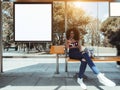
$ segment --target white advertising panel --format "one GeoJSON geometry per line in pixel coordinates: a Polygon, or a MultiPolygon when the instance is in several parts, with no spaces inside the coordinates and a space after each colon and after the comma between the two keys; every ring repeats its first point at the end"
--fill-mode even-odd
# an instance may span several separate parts
{"type": "Polygon", "coordinates": [[[110,16],[120,16],[120,2],[110,2],[110,16]]]}
{"type": "Polygon", "coordinates": [[[27,3],[29,4],[21,3],[14,3],[14,26],[15,24],[14,28],[15,32],[14,30],[15,38],[14,36],[15,41],[52,41],[52,3],[39,3],[41,4],[35,3],[27,3]]]}

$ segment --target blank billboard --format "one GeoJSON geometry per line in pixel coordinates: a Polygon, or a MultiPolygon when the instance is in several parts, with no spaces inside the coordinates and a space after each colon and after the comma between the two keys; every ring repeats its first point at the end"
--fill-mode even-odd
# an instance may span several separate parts
{"type": "Polygon", "coordinates": [[[14,40],[17,41],[52,41],[52,3],[14,3],[14,40]]]}
{"type": "Polygon", "coordinates": [[[120,16],[120,9],[119,11],[120,7],[120,2],[110,2],[110,16],[120,16]]]}

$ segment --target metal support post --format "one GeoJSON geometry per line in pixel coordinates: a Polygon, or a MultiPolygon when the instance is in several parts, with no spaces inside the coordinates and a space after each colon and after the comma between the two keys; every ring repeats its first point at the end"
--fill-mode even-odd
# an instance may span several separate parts
{"type": "Polygon", "coordinates": [[[59,56],[60,55],[56,54],[56,74],[59,74],[59,56]]]}
{"type": "MultiPolygon", "coordinates": [[[[2,21],[1,17],[0,18],[0,72],[3,72],[3,61],[2,58],[3,60],[2,55],[2,30],[1,19],[2,21]]],[[[0,2],[0,16],[1,16],[2,16],[1,13],[1,0],[0,2]]]]}

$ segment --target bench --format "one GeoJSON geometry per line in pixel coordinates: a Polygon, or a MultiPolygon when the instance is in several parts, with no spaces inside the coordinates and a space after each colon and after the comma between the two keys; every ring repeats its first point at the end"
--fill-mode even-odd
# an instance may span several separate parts
{"type": "Polygon", "coordinates": [[[59,54],[65,54],[65,46],[61,45],[57,46],[51,46],[50,50],[50,54],[56,54],[56,74],[59,74],[59,54]]]}
{"type": "MultiPolygon", "coordinates": [[[[101,62],[108,61],[106,62],[115,61],[120,61],[120,57],[118,56],[112,56],[104,57],[106,56],[102,57],[98,57],[90,58],[94,61],[101,62]]],[[[67,61],[70,62],[77,62],[81,60],[74,59],[70,59],[68,56],[67,61]]]]}
{"type": "MultiPolygon", "coordinates": [[[[91,58],[93,61],[98,62],[107,62],[120,61],[120,56],[101,56],[97,57],[91,58]]],[[[66,57],[65,62],[65,72],[68,72],[68,62],[80,62],[80,60],[76,59],[71,59],[68,57],[66,57]]]]}
{"type": "MultiPolygon", "coordinates": [[[[98,62],[109,62],[120,61],[120,56],[107,56],[109,57],[105,56],[103,57],[97,57],[91,58],[93,61],[98,62]]],[[[80,62],[80,60],[76,59],[71,59],[68,57],[66,57],[65,70],[65,72],[68,72],[68,62],[80,62]]]]}
{"type": "MultiPolygon", "coordinates": [[[[57,62],[56,61],[57,65],[56,68],[56,72],[59,73],[59,54],[64,54],[65,56],[65,72],[68,72],[68,62],[80,62],[80,60],[75,59],[71,59],[66,55],[65,50],[65,46],[61,45],[59,46],[51,46],[50,53],[52,54],[56,54],[57,62]]],[[[93,61],[98,62],[107,62],[116,61],[120,61],[120,56],[102,56],[100,57],[101,56],[92,58],[93,61]]]]}

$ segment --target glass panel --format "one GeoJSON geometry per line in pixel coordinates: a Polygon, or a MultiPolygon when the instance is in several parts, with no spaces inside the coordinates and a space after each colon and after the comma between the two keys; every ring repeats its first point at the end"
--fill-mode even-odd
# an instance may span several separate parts
{"type": "Polygon", "coordinates": [[[53,4],[53,45],[63,45],[65,42],[65,3],[61,1],[54,1],[53,4]]]}
{"type": "MultiPolygon", "coordinates": [[[[112,45],[116,46],[116,44],[112,42],[111,38],[113,38],[116,31],[119,31],[120,19],[119,17],[109,17],[109,3],[107,2],[72,2],[68,1],[67,4],[67,10],[66,8],[67,16],[67,29],[71,28],[72,27],[77,27],[80,31],[81,38],[81,42],[80,43],[85,47],[83,48],[88,48],[92,51],[94,51],[94,55],[97,56],[115,56],[117,52],[115,47],[114,49],[112,45]],[[110,43],[108,42],[111,41],[110,43]]],[[[2,20],[3,40],[3,51],[9,53],[14,53],[12,52],[19,53],[26,53],[30,52],[49,53],[50,44],[51,45],[64,45],[65,41],[65,2],[63,1],[54,1],[53,4],[53,43],[46,42],[46,43],[23,43],[25,42],[15,43],[13,40],[13,2],[2,2],[2,20]],[[12,48],[7,48],[10,47],[12,48]]]]}
{"type": "Polygon", "coordinates": [[[92,53],[94,49],[95,53],[94,53],[96,57],[98,54],[98,46],[99,42],[98,38],[99,40],[98,25],[98,12],[97,14],[98,9],[97,2],[68,2],[67,7],[68,8],[67,13],[68,28],[75,27],[77,27],[80,32],[80,40],[81,38],[80,42],[84,49],[82,50],[86,49],[85,50],[89,49],[92,53]]]}
{"type": "Polygon", "coordinates": [[[107,6],[107,4],[101,7],[102,2],[101,4],[100,2],[99,7],[100,8],[102,9],[98,11],[100,12],[98,13],[103,13],[103,12],[107,14],[102,15],[108,18],[104,19],[103,21],[100,16],[99,14],[99,18],[102,22],[100,27],[99,28],[101,32],[102,37],[101,35],[102,38],[103,36],[103,39],[101,39],[103,43],[102,44],[104,45],[102,45],[105,49],[104,50],[104,54],[105,52],[109,55],[106,56],[115,56],[120,55],[120,25],[119,27],[120,23],[120,17],[109,17],[107,13],[106,13],[107,9],[108,4],[107,6]]]}
{"type": "Polygon", "coordinates": [[[99,42],[100,40],[99,45],[99,56],[116,56],[117,55],[117,51],[115,47],[114,49],[113,47],[109,42],[109,40],[102,31],[101,28],[103,27],[103,23],[109,18],[109,3],[107,2],[99,2],[98,5],[98,18],[100,22],[98,27],[99,33],[99,40],[100,38],[99,42]]]}
{"type": "Polygon", "coordinates": [[[92,55],[93,56],[115,56],[117,55],[117,51],[115,47],[114,49],[113,46],[109,43],[109,39],[105,36],[101,30],[102,23],[108,18],[109,14],[109,2],[67,2],[67,26],[68,28],[77,27],[80,32],[81,40],[81,44],[85,50],[88,49],[92,55]]]}
{"type": "Polygon", "coordinates": [[[2,35],[3,39],[3,56],[16,55],[16,54],[21,55],[19,54],[23,55],[27,53],[36,53],[36,52],[40,54],[49,53],[49,48],[51,44],[51,42],[42,42],[38,43],[40,42],[35,43],[31,42],[26,43],[24,42],[14,42],[14,41],[13,37],[14,39],[13,26],[14,26],[13,23],[13,2],[2,2],[2,28],[3,32],[2,30],[3,36],[2,35]]]}

